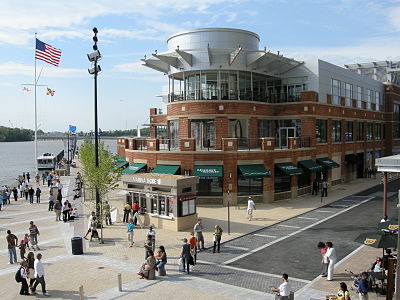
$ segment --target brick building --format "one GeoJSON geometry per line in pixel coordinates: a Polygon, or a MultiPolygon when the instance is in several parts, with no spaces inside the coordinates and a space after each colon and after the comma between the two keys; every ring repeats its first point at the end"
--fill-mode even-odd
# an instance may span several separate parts
{"type": "Polygon", "coordinates": [[[349,65],[343,68],[321,60],[302,62],[263,50],[259,50],[259,36],[252,32],[235,29],[212,28],[187,31],[173,35],[168,40],[168,50],[143,60],[144,65],[164,73],[169,79],[168,94],[162,97],[167,107],[167,114],[161,114],[157,108],[150,108],[151,138],[118,138],[118,154],[127,158],[131,165],[125,172],[137,172],[170,173],[199,176],[198,199],[199,203],[226,204],[229,198],[232,204],[245,202],[250,194],[257,201],[271,201],[291,198],[310,193],[313,180],[327,179],[331,186],[366,176],[366,170],[374,168],[375,158],[400,152],[400,95],[398,65],[389,62],[349,65]]]}

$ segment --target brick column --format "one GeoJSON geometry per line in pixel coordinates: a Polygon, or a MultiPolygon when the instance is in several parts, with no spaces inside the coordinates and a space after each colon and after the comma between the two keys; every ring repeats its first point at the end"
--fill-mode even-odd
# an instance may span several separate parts
{"type": "Polygon", "coordinates": [[[150,137],[152,138],[156,138],[156,125],[154,125],[152,124],[150,128],[150,137]]]}
{"type": "Polygon", "coordinates": [[[227,138],[228,136],[228,118],[226,117],[216,117],[215,120],[215,149],[217,150],[221,150],[222,148],[222,138],[227,138]]]}
{"type": "Polygon", "coordinates": [[[303,102],[308,102],[312,101],[313,102],[317,102],[318,100],[318,93],[314,91],[302,91],[300,94],[300,101],[303,102]]]}
{"type": "Polygon", "coordinates": [[[184,139],[180,139],[180,150],[183,151],[196,151],[196,143],[194,138],[182,138],[184,139]]]}
{"type": "MultiPolygon", "coordinates": [[[[306,138],[309,138],[310,142],[310,147],[315,147],[316,145],[316,119],[314,118],[301,118],[301,138],[304,140],[306,140],[306,138]]],[[[301,145],[298,145],[298,147],[301,147],[301,145]]]]}
{"type": "Polygon", "coordinates": [[[265,137],[260,139],[261,141],[261,150],[274,150],[275,146],[275,138],[271,137],[265,137]]]}
{"type": "Polygon", "coordinates": [[[297,141],[298,139],[295,137],[288,137],[288,149],[296,149],[298,148],[297,141]]]}
{"type": "Polygon", "coordinates": [[[187,138],[190,136],[189,131],[190,130],[189,121],[187,117],[180,117],[179,120],[179,139],[186,138],[187,138]]]}
{"type": "Polygon", "coordinates": [[[249,132],[250,144],[250,148],[253,149],[259,147],[260,145],[258,137],[258,118],[256,117],[251,117],[249,121],[250,128],[249,132]]]}
{"type": "Polygon", "coordinates": [[[146,141],[147,147],[147,151],[159,151],[159,141],[156,139],[147,139],[146,141]]]}
{"type": "Polygon", "coordinates": [[[222,141],[222,150],[225,151],[237,151],[238,147],[238,142],[237,138],[223,138],[222,141]]]}

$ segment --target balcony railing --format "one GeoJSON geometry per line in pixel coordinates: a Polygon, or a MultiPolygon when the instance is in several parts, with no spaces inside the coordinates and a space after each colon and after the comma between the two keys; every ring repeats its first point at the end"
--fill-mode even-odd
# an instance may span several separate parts
{"type": "Polygon", "coordinates": [[[220,96],[216,95],[211,95],[205,91],[202,93],[195,93],[198,95],[189,94],[185,97],[184,92],[175,92],[168,95],[168,102],[191,101],[196,101],[219,100],[224,101],[228,100],[235,101],[239,100],[246,101],[252,101],[270,103],[281,103],[296,102],[300,102],[300,94],[291,94],[283,93],[269,94],[265,94],[259,93],[255,91],[240,91],[239,96],[237,92],[230,92],[229,94],[220,96]]]}

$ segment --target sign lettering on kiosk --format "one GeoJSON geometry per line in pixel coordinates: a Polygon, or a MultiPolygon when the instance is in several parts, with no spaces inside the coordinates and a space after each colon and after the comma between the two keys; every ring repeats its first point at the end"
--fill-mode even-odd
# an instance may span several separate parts
{"type": "Polygon", "coordinates": [[[132,177],[132,181],[137,183],[148,184],[160,185],[161,183],[161,179],[157,178],[152,178],[136,177],[132,177]]]}
{"type": "Polygon", "coordinates": [[[182,201],[193,200],[197,198],[195,195],[183,195],[185,196],[180,196],[178,197],[178,201],[182,201]]]}

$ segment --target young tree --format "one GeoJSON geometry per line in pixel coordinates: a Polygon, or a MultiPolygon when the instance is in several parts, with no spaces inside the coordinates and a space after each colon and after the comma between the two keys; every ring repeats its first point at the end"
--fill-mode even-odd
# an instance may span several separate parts
{"type": "Polygon", "coordinates": [[[95,198],[93,195],[96,188],[98,189],[100,200],[98,206],[94,202],[97,218],[101,223],[101,241],[103,241],[103,233],[102,229],[103,219],[103,204],[105,197],[109,191],[116,189],[118,186],[118,182],[121,177],[121,170],[114,170],[119,156],[113,154],[107,149],[105,147],[103,143],[99,143],[99,166],[96,168],[95,161],[95,147],[91,140],[84,140],[84,142],[80,148],[79,156],[83,167],[82,174],[85,185],[88,189],[92,196],[91,199],[95,198]]]}

